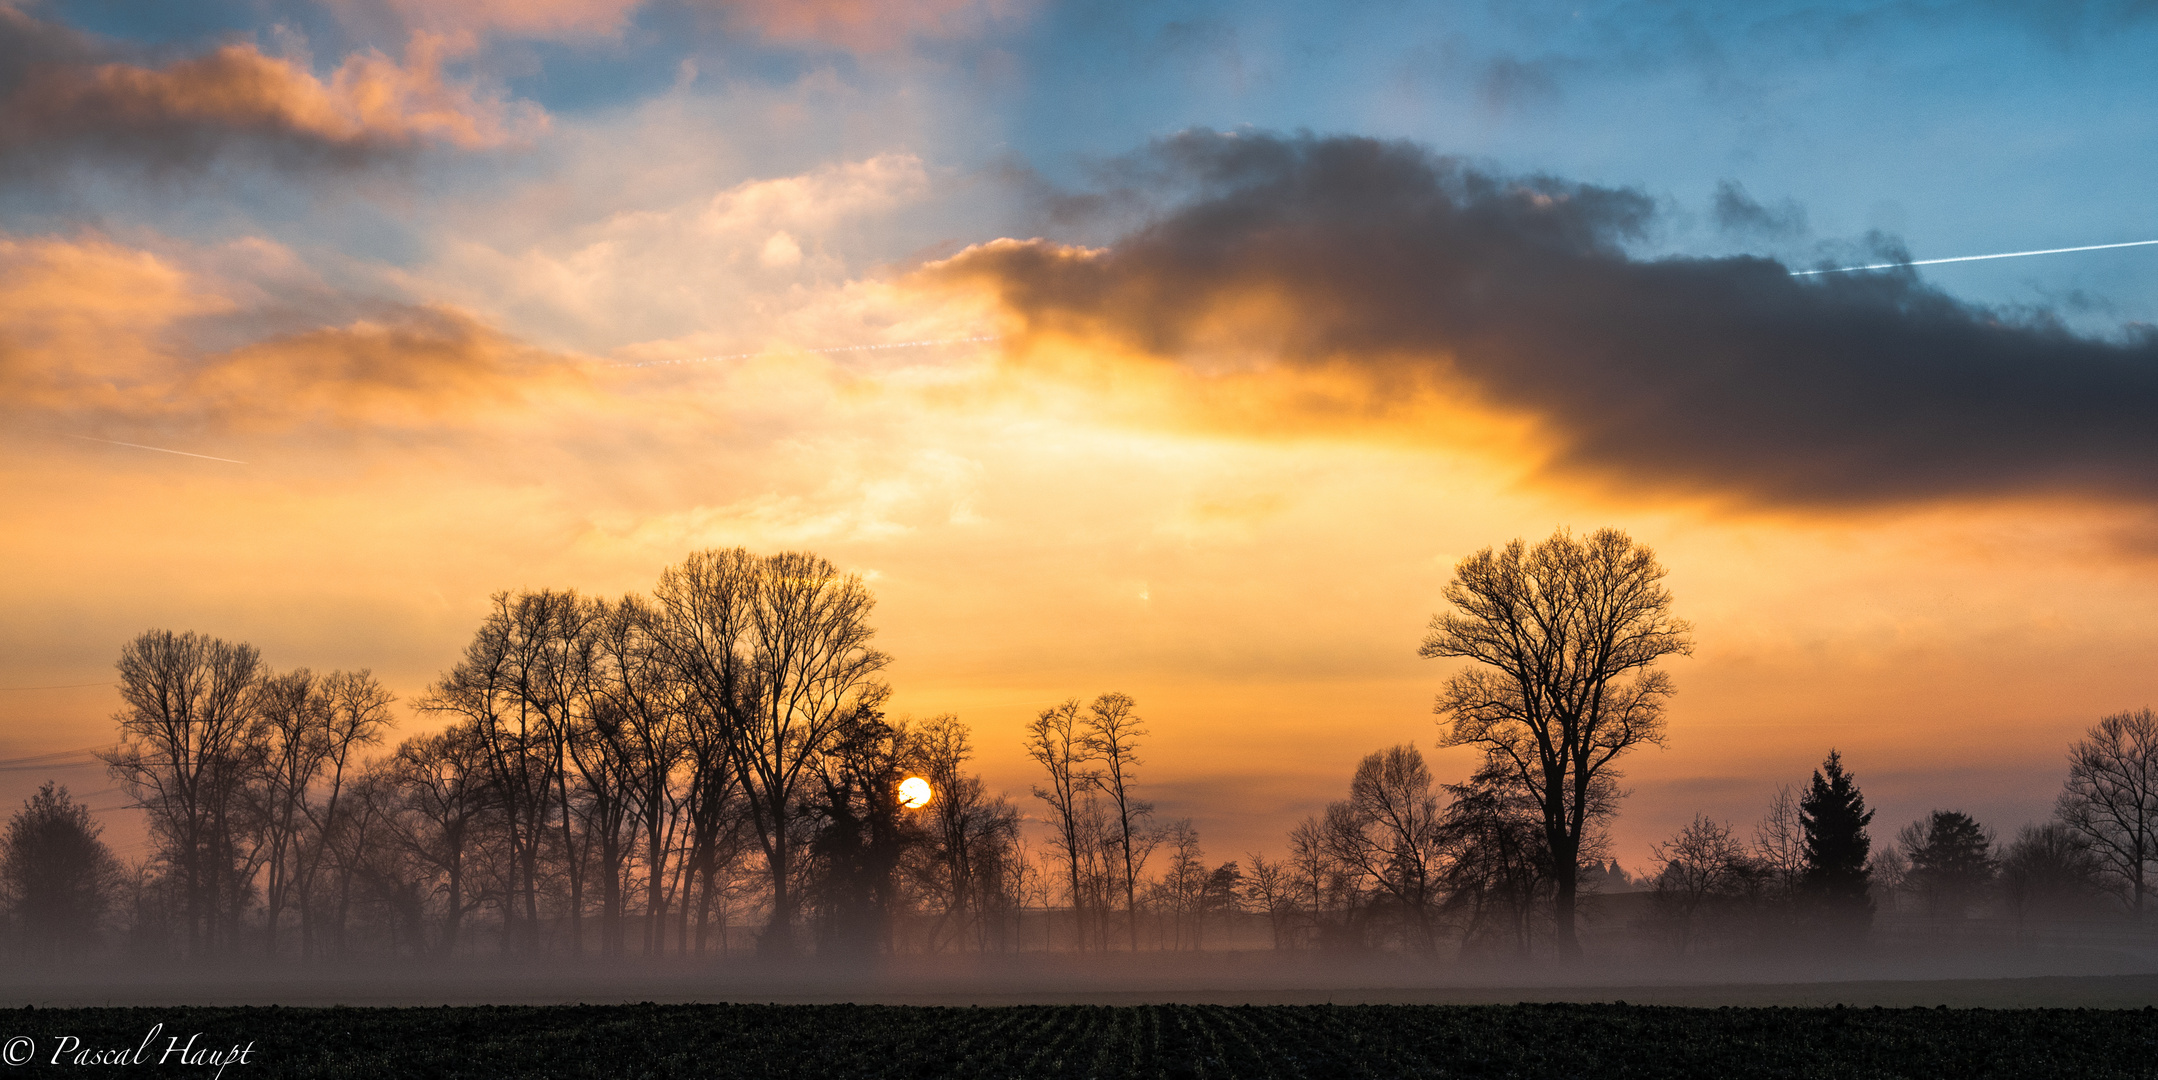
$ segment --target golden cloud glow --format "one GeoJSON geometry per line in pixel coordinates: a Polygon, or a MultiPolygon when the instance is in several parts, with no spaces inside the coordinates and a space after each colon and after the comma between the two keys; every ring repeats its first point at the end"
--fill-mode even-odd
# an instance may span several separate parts
{"type": "Polygon", "coordinates": [[[546,128],[547,115],[529,103],[510,104],[443,76],[442,65],[461,43],[422,31],[411,36],[402,64],[374,49],[352,54],[324,81],[293,59],[264,55],[253,43],[236,43],[156,69],[121,63],[47,67],[0,105],[16,137],[70,138],[103,131],[139,132],[152,141],[178,136],[173,128],[194,125],[265,137],[310,140],[335,148],[394,148],[435,141],[467,149],[491,148],[525,138],[546,128]]]}
{"type": "MultiPolygon", "coordinates": [[[[409,699],[453,659],[493,590],[558,585],[605,593],[647,589],[659,569],[699,546],[810,547],[870,576],[900,712],[958,711],[972,726],[991,785],[1023,793],[1033,777],[1016,732],[1043,703],[1112,688],[1135,694],[1152,723],[1145,781],[1165,813],[1197,815],[1213,849],[1277,851],[1287,825],[1330,799],[1371,748],[1436,737],[1428,702],[1444,671],[1414,652],[1453,561],[1478,547],[1567,525],[1617,524],[1658,549],[1702,649],[1679,665],[1672,749],[1632,761],[1619,850],[1628,861],[1697,810],[1749,820],[1775,782],[1800,778],[1830,745],[1843,749],[1887,819],[1927,808],[1926,778],[1889,780],[1898,769],[1998,770],[2048,756],[2090,715],[2136,703],[2158,601],[2139,585],[2149,560],[2101,540],[2149,522],[2101,504],[1977,504],[1861,514],[1733,512],[1541,482],[1535,431],[1429,386],[1383,401],[1339,371],[1265,363],[1262,328],[1224,324],[1205,364],[1172,365],[1114,335],[1016,324],[991,292],[943,276],[790,281],[766,294],[768,332],[806,343],[1004,331],[1005,340],[944,349],[829,354],[780,347],[736,360],[640,368],[608,364],[691,357],[722,338],[708,330],[588,358],[540,349],[469,309],[413,306],[208,350],[187,345],[194,321],[247,319],[260,298],[247,273],[285,273],[274,245],[144,251],[97,237],[0,241],[0,319],[10,424],[0,443],[0,474],[20,526],[0,538],[13,583],[0,601],[0,651],[10,686],[94,678],[126,635],[163,624],[256,641],[275,665],[372,666],[409,699]],[[66,439],[74,433],[239,459],[241,466],[66,439]]],[[[907,168],[882,165],[789,185],[744,185],[680,211],[680,222],[712,221],[749,268],[775,225],[803,237],[806,260],[830,207],[910,184],[907,168]]],[[[38,719],[72,747],[100,736],[108,703],[38,719]]],[[[1468,764],[1449,751],[1434,766],[1451,780],[1468,764]]]]}

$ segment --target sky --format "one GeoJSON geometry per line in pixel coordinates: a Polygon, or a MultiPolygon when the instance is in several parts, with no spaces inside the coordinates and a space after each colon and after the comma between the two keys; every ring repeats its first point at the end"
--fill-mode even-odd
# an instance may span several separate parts
{"type": "MultiPolygon", "coordinates": [[[[1965,809],[2006,835],[2049,811],[2070,741],[2104,714],[2149,705],[2158,628],[2158,246],[1793,279],[1791,270],[2157,239],[2158,6],[2143,2],[1055,3],[1044,0],[254,0],[184,4],[0,1],[0,773],[0,806],[59,778],[141,845],[89,751],[113,741],[112,665],[124,641],[153,626],[253,642],[273,668],[372,669],[407,703],[452,665],[497,590],[552,587],[619,596],[701,547],[814,550],[870,581],[897,713],[967,720],[986,780],[1031,805],[1020,727],[1047,704],[1117,689],[1135,696],[1149,728],[1139,780],[1162,818],[1192,817],[1214,862],[1282,851],[1294,822],[1342,796],[1363,754],[1414,741],[1447,783],[1467,777],[1474,754],[1445,748],[1431,702],[1455,664],[1416,656],[1456,562],[1484,547],[1615,526],[1655,550],[1698,647],[1674,660],[1668,746],[1632,754],[1612,850],[1631,869],[1696,812],[1746,827],[1835,747],[1879,812],[1877,838],[1930,809],[1965,809]]],[[[405,709],[403,735],[441,723],[405,709]]]]}

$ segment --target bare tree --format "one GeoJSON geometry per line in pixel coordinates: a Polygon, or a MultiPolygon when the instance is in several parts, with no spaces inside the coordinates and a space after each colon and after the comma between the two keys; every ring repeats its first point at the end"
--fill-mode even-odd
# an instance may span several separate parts
{"type": "Polygon", "coordinates": [[[1169,864],[1160,880],[1153,885],[1161,908],[1165,908],[1170,918],[1170,945],[1172,949],[1196,948],[1199,940],[1197,922],[1200,917],[1207,877],[1199,835],[1190,818],[1181,818],[1168,822],[1161,839],[1169,845],[1169,864]]]}
{"type": "Polygon", "coordinates": [[[805,896],[812,902],[818,954],[865,955],[892,950],[897,919],[906,902],[900,870],[910,855],[932,839],[923,814],[903,807],[898,789],[906,773],[919,767],[916,744],[906,722],[890,723],[874,710],[855,714],[816,761],[817,791],[804,800],[814,831],[807,852],[805,896]]]}
{"type": "Polygon", "coordinates": [[[548,597],[503,592],[493,596],[490,611],[460,660],[417,705],[421,710],[454,714],[470,724],[484,753],[506,854],[503,949],[537,950],[541,943],[539,902],[542,850],[552,815],[557,777],[548,717],[535,705],[530,670],[543,664],[553,626],[553,601],[548,597]]]}
{"type": "Polygon", "coordinates": [[[1062,855],[1067,869],[1069,891],[1079,946],[1084,948],[1082,862],[1085,849],[1080,804],[1084,791],[1093,781],[1086,767],[1089,752],[1080,729],[1080,703],[1072,699],[1042,712],[1028,726],[1025,747],[1030,757],[1045,768],[1050,786],[1033,788],[1033,794],[1049,805],[1052,813],[1053,845],[1062,855]]]}
{"type": "MultiPolygon", "coordinates": [[[[343,823],[345,786],[359,764],[354,755],[359,747],[375,745],[393,722],[389,709],[394,698],[366,668],[356,672],[334,672],[319,683],[322,706],[317,714],[322,725],[314,739],[321,752],[316,769],[326,787],[319,802],[304,798],[298,804],[319,839],[334,836],[343,823]]],[[[309,894],[324,852],[337,849],[318,842],[311,853],[303,849],[296,883],[303,898],[309,894]]],[[[303,957],[312,946],[312,906],[303,901],[303,957]]],[[[332,929],[342,939],[342,923],[332,929]]]]}
{"type": "Polygon", "coordinates": [[[1325,943],[1330,936],[1327,915],[1327,901],[1334,890],[1329,888],[1330,882],[1343,877],[1329,856],[1324,823],[1316,817],[1308,816],[1292,829],[1289,838],[1288,889],[1300,917],[1305,921],[1307,934],[1316,943],[1325,943]]]}
{"type": "Polygon", "coordinates": [[[2069,775],[2056,807],[2059,818],[2087,840],[2107,875],[2123,893],[2131,913],[2139,919],[2143,913],[2153,865],[2158,862],[2158,715],[2147,708],[2106,716],[2070,748],[2069,775]]]}
{"type": "MultiPolygon", "coordinates": [[[[642,950],[649,957],[662,952],[667,903],[664,887],[668,865],[670,829],[676,818],[672,783],[675,773],[691,756],[691,733],[688,728],[688,704],[679,681],[672,679],[657,637],[657,612],[637,596],[626,596],[620,602],[604,606],[595,626],[597,647],[593,688],[596,709],[603,709],[612,727],[611,739],[618,742],[627,811],[633,813],[642,840],[645,901],[642,950]]],[[[709,760],[726,776],[723,753],[714,753],[709,760]]]]}
{"type": "Polygon", "coordinates": [[[1805,840],[1797,797],[1791,785],[1779,785],[1763,819],[1756,825],[1754,833],[1753,857],[1772,880],[1776,889],[1785,897],[1794,893],[1806,867],[1805,840]]]}
{"type": "Polygon", "coordinates": [[[1115,868],[1119,888],[1126,900],[1127,927],[1131,949],[1138,948],[1137,879],[1152,845],[1143,823],[1152,813],[1152,804],[1135,798],[1131,791],[1133,771],[1140,763],[1136,756],[1138,740],[1148,734],[1140,725],[1133,699],[1123,693],[1103,693],[1089,706],[1083,741],[1093,759],[1102,766],[1092,779],[1110,801],[1116,833],[1115,868]]]}
{"type": "Polygon", "coordinates": [[[1353,776],[1349,799],[1327,807],[1325,838],[1329,855],[1393,901],[1403,915],[1404,936],[1411,948],[1427,951],[1435,945],[1430,917],[1439,899],[1443,857],[1442,806],[1425,760],[1412,744],[1402,744],[1365,756],[1353,776]]]}
{"type": "Polygon", "coordinates": [[[2058,821],[2023,825],[2014,841],[2000,851],[1997,861],[2002,897],[2020,931],[2030,919],[2068,916],[2087,912],[2105,899],[2102,866],[2085,837],[2058,821]]]}
{"type": "Polygon", "coordinates": [[[1267,915],[1273,948],[1282,949],[1291,945],[1293,921],[1296,914],[1289,867],[1285,862],[1268,860],[1258,853],[1247,853],[1252,870],[1245,878],[1245,897],[1267,915]]]}
{"type": "Polygon", "coordinates": [[[232,942],[246,885],[238,866],[234,829],[241,785],[246,781],[254,684],[261,664],[256,648],[196,634],[152,629],[125,645],[117,666],[123,708],[115,717],[121,732],[120,746],[103,757],[112,772],[133,794],[136,806],[147,811],[160,856],[179,878],[186,948],[198,957],[232,942]]]}
{"type": "MultiPolygon", "coordinates": [[[[280,919],[294,892],[304,858],[299,849],[307,818],[305,807],[328,750],[327,700],[320,692],[312,672],[304,668],[280,675],[262,677],[255,689],[256,736],[264,745],[257,817],[264,850],[264,950],[269,957],[278,956],[280,919]]],[[[306,890],[298,890],[304,905],[306,890]]]]}
{"type": "Polygon", "coordinates": [[[1582,844],[1599,818],[1616,811],[1616,759],[1638,745],[1663,745],[1663,706],[1673,690],[1667,674],[1652,668],[1665,656],[1691,654],[1690,627],[1670,614],[1671,600],[1653,553],[1616,529],[1601,529],[1582,541],[1562,530],[1531,548],[1515,539],[1502,552],[1487,548],[1461,561],[1444,594],[1455,610],[1434,617],[1419,654],[1427,658],[1460,657],[1476,662],[1450,677],[1434,709],[1450,722],[1444,744],[1478,746],[1540,807],[1553,870],[1555,932],[1561,956],[1579,956],[1575,914],[1582,844]]]}
{"type": "Polygon", "coordinates": [[[930,933],[930,948],[940,948],[940,930],[956,937],[971,933],[978,948],[987,949],[994,909],[1009,906],[1006,891],[996,880],[1010,869],[1008,854],[1017,837],[1018,813],[1003,795],[991,796],[981,779],[962,770],[972,755],[968,727],[953,714],[943,714],[922,723],[912,734],[915,757],[934,793],[929,813],[933,821],[931,845],[942,909],[930,933]]]}
{"type": "Polygon", "coordinates": [[[441,917],[434,948],[443,956],[457,952],[466,915],[478,907],[477,892],[471,886],[473,854],[483,817],[492,810],[492,793],[488,786],[486,752],[481,736],[470,722],[460,722],[436,734],[412,737],[399,745],[389,760],[389,776],[399,795],[399,809],[389,817],[390,831],[429,875],[431,891],[441,897],[441,917]]]}
{"type": "MultiPolygon", "coordinates": [[[[551,843],[560,845],[562,856],[559,866],[568,887],[569,950],[572,956],[583,954],[583,924],[588,850],[596,832],[578,819],[582,803],[571,795],[572,780],[582,781],[588,794],[596,775],[577,751],[592,745],[588,738],[596,641],[592,629],[600,614],[597,604],[573,591],[545,589],[516,595],[510,607],[518,629],[512,638],[511,684],[518,699],[521,746],[526,754],[538,755],[537,777],[553,791],[537,793],[535,822],[544,827],[549,808],[553,814],[551,843]]],[[[601,804],[606,812],[619,813],[608,777],[598,777],[601,804]]]]}
{"type": "Polygon", "coordinates": [[[723,734],[753,821],[769,874],[771,907],[760,949],[783,956],[796,950],[794,923],[801,900],[795,888],[795,804],[810,777],[809,768],[834,737],[858,715],[878,709],[889,690],[874,678],[889,658],[868,646],[873,633],[866,619],[875,602],[859,575],[845,574],[817,555],[789,552],[761,558],[742,549],[701,551],[664,572],[654,596],[664,613],[669,658],[711,717],[724,719],[723,734]]]}
{"type": "Polygon", "coordinates": [[[678,713],[687,783],[676,801],[688,842],[677,864],[681,952],[704,952],[714,914],[726,919],[731,882],[723,880],[740,857],[750,806],[734,733],[755,685],[750,640],[750,608],[762,560],[741,549],[693,553],[682,565],[664,571],[650,608],[649,641],[666,669],[678,713]]]}
{"type": "Polygon", "coordinates": [[[1678,953],[1686,954],[1708,906],[1740,895],[1756,869],[1730,827],[1698,814],[1667,841],[1655,845],[1651,852],[1657,866],[1653,878],[1654,899],[1677,928],[1678,953]]]}
{"type": "Polygon", "coordinates": [[[1871,897],[1885,900],[1892,910],[1896,905],[1896,897],[1906,889],[1911,868],[1909,860],[1893,845],[1883,845],[1880,850],[1872,853],[1865,865],[1871,897]]]}

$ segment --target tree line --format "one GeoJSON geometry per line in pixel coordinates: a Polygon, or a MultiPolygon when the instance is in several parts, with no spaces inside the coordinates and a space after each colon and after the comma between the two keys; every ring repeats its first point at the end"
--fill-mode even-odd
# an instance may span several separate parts
{"type": "Polygon", "coordinates": [[[1672,684],[1657,663],[1693,648],[1652,551],[1612,529],[1482,550],[1460,562],[1421,648],[1426,657],[1468,659],[1436,697],[1441,744],[1481,751],[1468,777],[1441,784],[1412,743],[1368,754],[1350,775],[1346,797],[1294,826],[1283,854],[1211,864],[1189,819],[1160,821],[1139,783],[1146,726],[1132,697],[1113,692],[1047,707],[1023,729],[1043,850],[1029,848],[1026,808],[970,772],[973,732],[955,716],[891,718],[866,584],[813,554],[704,550],[665,570],[650,593],[607,599],[557,589],[498,593],[462,655],[410,706],[443,726],[393,742],[392,695],[368,672],[273,671],[251,645],[156,629],[126,644],[119,659],[119,741],[104,760],[146,813],[152,849],[132,867],[112,858],[87,811],[49,783],[11,821],[0,850],[0,900],[18,953],[63,955],[113,940],[149,955],[318,958],[364,953],[642,956],[820,952],[1195,949],[1253,934],[1277,948],[1398,949],[1427,954],[1578,957],[1582,896],[1636,891],[1650,900],[1630,927],[1686,952],[1753,941],[1859,941],[1880,908],[1921,908],[1947,925],[1978,904],[2003,905],[2020,919],[2111,907],[2140,916],[2158,843],[2158,722],[2148,710],[2108,717],[2074,746],[2057,818],[2002,845],[1966,814],[1935,812],[1875,852],[1863,797],[1835,751],[1800,792],[1780,789],[1751,838],[1702,816],[1656,847],[1647,873],[1631,877],[1610,858],[1607,828],[1621,801],[1619,760],[1638,745],[1661,745],[1672,684]]]}
{"type": "MultiPolygon", "coordinates": [[[[1015,808],[969,772],[970,731],[953,715],[913,721],[886,716],[885,655],[871,647],[871,595],[860,579],[811,554],[760,556],[738,549],[697,552],[664,572],[652,593],[609,600],[557,589],[498,594],[460,659],[412,705],[446,726],[390,744],[392,697],[369,672],[271,671],[253,646],[191,633],[151,630],[124,646],[119,663],[119,744],[105,759],[147,815],[153,851],[141,865],[120,873],[83,809],[49,788],[16,818],[19,834],[70,833],[95,864],[63,866],[87,900],[70,906],[78,915],[116,904],[134,948],[180,955],[342,956],[365,950],[436,956],[487,950],[523,955],[692,954],[727,948],[744,932],[763,953],[890,949],[902,904],[934,906],[938,918],[912,927],[914,948],[1007,948],[1016,929],[1011,916],[1034,883],[1015,808]],[[940,796],[919,813],[900,807],[894,793],[903,776],[924,776],[940,796]]],[[[54,933],[38,872],[11,875],[9,898],[24,941],[56,949],[82,943],[83,934],[54,933]]],[[[9,866],[53,864],[38,844],[10,840],[9,866]]]]}
{"type": "Polygon", "coordinates": [[[2025,823],[2007,840],[1962,810],[1936,809],[1905,825],[1876,852],[1865,827],[1873,817],[1834,752],[1826,764],[1828,786],[1817,771],[1811,788],[1794,803],[1790,788],[1780,789],[1748,841],[1733,826],[1699,815],[1656,849],[1648,881],[1655,903],[1652,923],[1683,953],[1704,943],[1726,947],[1793,938],[1793,932],[1828,909],[1836,914],[1832,937],[1848,941],[1864,937],[1877,911],[1890,911],[1917,922],[1937,938],[1953,940],[1982,915],[2005,922],[2015,936],[2052,921],[2122,918],[2139,925],[2148,907],[2152,868],[2158,864],[2158,715],[2147,708],[2105,716],[2070,746],[2066,778],[2049,820],[2025,823]],[[1842,866],[1834,896],[1823,896],[1817,888],[1826,862],[1842,866]],[[1817,849],[1825,837],[1838,855],[1817,849]]]}

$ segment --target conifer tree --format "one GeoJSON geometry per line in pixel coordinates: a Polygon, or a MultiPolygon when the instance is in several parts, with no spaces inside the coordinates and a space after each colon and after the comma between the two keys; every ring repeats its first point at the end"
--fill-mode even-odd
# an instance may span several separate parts
{"type": "Polygon", "coordinates": [[[1799,805],[1805,864],[1799,888],[1820,915],[1825,929],[1839,936],[1859,937],[1870,927],[1874,906],[1868,894],[1870,840],[1866,828],[1873,818],[1853,778],[1841,765],[1840,753],[1832,749],[1821,770],[1816,770],[1799,805]]]}
{"type": "Polygon", "coordinates": [[[1992,836],[1978,822],[1960,811],[1934,811],[1926,818],[1907,827],[1900,837],[1904,853],[1911,861],[1910,879],[1927,902],[1928,911],[1938,921],[1961,921],[1971,903],[1991,884],[1997,865],[1992,855],[1992,836]]]}

